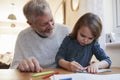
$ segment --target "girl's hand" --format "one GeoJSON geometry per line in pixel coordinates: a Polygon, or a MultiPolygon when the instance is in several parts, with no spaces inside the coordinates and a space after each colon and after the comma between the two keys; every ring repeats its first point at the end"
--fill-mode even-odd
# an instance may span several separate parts
{"type": "Polygon", "coordinates": [[[86,67],[87,72],[94,74],[97,73],[98,69],[99,69],[97,61],[96,63],[93,63],[86,67]]]}
{"type": "Polygon", "coordinates": [[[69,70],[74,72],[79,70],[83,70],[83,67],[77,62],[75,61],[71,61],[73,62],[69,62],[69,70]]]}

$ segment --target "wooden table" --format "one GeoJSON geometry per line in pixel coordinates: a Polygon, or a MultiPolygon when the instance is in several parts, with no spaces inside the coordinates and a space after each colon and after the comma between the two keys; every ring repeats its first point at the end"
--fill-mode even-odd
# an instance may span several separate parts
{"type": "MultiPolygon", "coordinates": [[[[0,80],[51,80],[49,78],[45,79],[41,79],[43,78],[41,76],[37,77],[31,77],[33,76],[31,75],[35,73],[25,72],[20,72],[19,70],[13,69],[0,69],[0,80]]],[[[52,71],[50,70],[55,71],[56,71],[60,73],[61,74],[68,74],[72,73],[72,72],[62,69],[56,68],[58,69],[46,69],[43,71],[52,71]]],[[[103,75],[104,74],[118,74],[116,73],[120,74],[120,68],[111,68],[112,72],[109,72],[99,73],[103,75]]]]}

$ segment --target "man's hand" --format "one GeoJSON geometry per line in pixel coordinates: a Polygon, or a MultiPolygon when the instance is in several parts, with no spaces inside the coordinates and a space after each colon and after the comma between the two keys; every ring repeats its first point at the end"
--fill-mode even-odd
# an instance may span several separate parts
{"type": "Polygon", "coordinates": [[[35,57],[31,57],[29,58],[28,58],[24,60],[22,60],[19,64],[17,68],[18,69],[21,71],[27,71],[30,72],[28,71],[35,72],[41,72],[43,70],[40,66],[38,61],[35,57]]]}

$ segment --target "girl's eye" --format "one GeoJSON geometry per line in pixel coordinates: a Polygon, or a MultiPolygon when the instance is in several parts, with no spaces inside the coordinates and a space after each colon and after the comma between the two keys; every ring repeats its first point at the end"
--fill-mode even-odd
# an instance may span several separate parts
{"type": "Polygon", "coordinates": [[[89,38],[91,40],[94,38],[89,38]]]}
{"type": "MultiPolygon", "coordinates": [[[[86,38],[86,36],[82,34],[81,35],[80,33],[81,37],[86,38]]],[[[92,40],[95,38],[91,37],[87,39],[92,40]]]]}
{"type": "Polygon", "coordinates": [[[85,37],[85,35],[81,34],[79,34],[83,37],[85,37]]]}

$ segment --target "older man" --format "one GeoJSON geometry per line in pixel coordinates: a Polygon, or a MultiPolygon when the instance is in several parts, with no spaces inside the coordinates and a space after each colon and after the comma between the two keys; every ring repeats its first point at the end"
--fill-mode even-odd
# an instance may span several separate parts
{"type": "Polygon", "coordinates": [[[26,71],[39,72],[43,70],[43,68],[54,68],[56,67],[55,58],[57,52],[59,47],[61,44],[65,36],[69,34],[70,31],[67,26],[58,24],[55,24],[54,21],[51,10],[48,3],[47,4],[46,0],[31,0],[27,3],[26,3],[23,9],[24,14],[27,20],[27,22],[30,26],[30,27],[20,32],[17,39],[15,50],[13,61],[10,67],[11,68],[16,68],[22,71],[26,71]]]}

